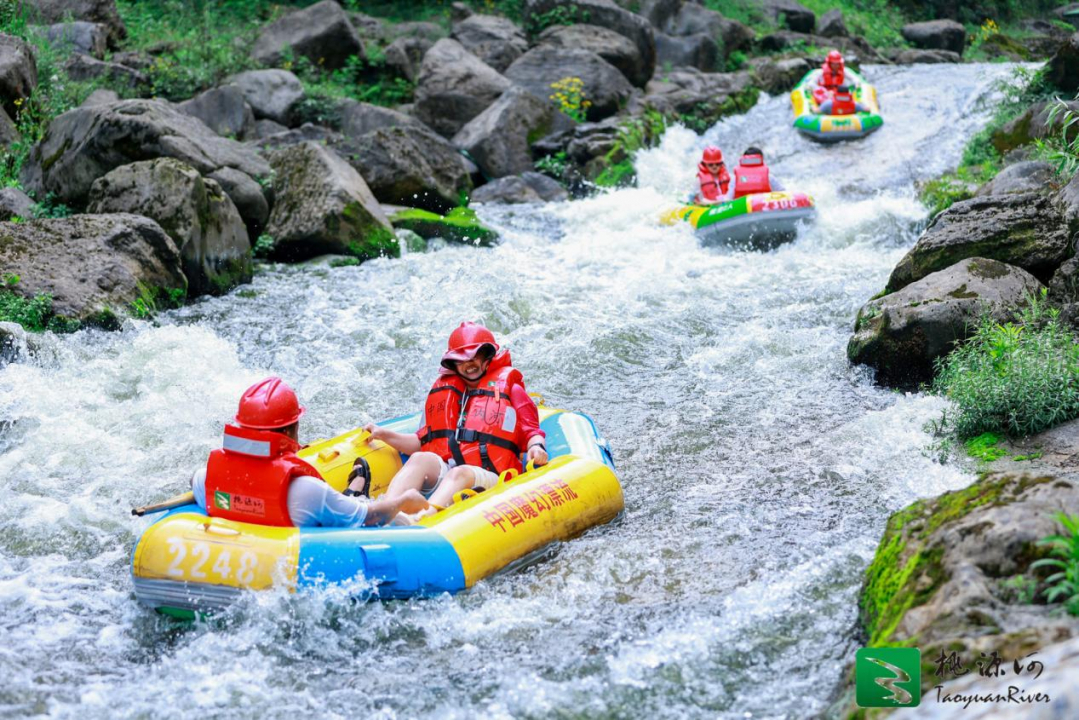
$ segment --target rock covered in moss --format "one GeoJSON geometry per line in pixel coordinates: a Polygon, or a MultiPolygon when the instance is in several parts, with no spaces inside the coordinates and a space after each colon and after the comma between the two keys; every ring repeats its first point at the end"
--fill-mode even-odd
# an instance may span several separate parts
{"type": "Polygon", "coordinates": [[[466,207],[458,207],[443,216],[416,208],[402,208],[392,214],[391,221],[395,228],[409,230],[426,239],[440,238],[448,241],[481,246],[491,246],[498,238],[498,233],[480,222],[474,211],[466,207]]]}
{"type": "Polygon", "coordinates": [[[269,157],[274,170],[274,205],[266,232],[274,239],[273,258],[300,260],[327,253],[348,254],[364,259],[382,256],[395,256],[399,250],[391,226],[361,175],[346,162],[329,149],[311,142],[305,142],[270,153],[269,157]]]}
{"type": "Polygon", "coordinates": [[[224,167],[206,176],[217,182],[233,202],[246,226],[249,240],[257,239],[265,227],[269,217],[270,207],[266,194],[269,188],[265,189],[247,175],[232,168],[224,167]]]}
{"type": "Polygon", "coordinates": [[[222,294],[238,284],[251,281],[251,247],[243,221],[230,198],[215,181],[202,178],[193,168],[172,158],[156,159],[118,167],[93,183],[89,197],[88,211],[92,213],[132,213],[154,219],[169,235],[181,251],[189,295],[222,294]]]}
{"type": "Polygon", "coordinates": [[[1055,168],[1050,164],[1043,161],[1020,161],[1007,166],[991,180],[986,183],[977,190],[976,196],[1002,195],[1019,193],[1040,192],[1050,192],[1053,188],[1053,181],[1055,177],[1055,168]]]}
{"type": "Polygon", "coordinates": [[[1010,321],[1016,309],[1041,290],[1042,285],[1026,271],[994,260],[971,257],[941,271],[932,273],[898,291],[870,301],[859,310],[847,351],[851,362],[871,366],[877,371],[877,381],[883,384],[908,387],[932,380],[934,361],[950,352],[956,341],[967,338],[983,313],[987,312],[998,322],[1010,321]]]}

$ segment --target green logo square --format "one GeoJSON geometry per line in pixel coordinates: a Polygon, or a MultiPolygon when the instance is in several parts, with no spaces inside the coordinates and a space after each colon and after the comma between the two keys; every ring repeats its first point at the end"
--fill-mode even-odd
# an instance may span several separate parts
{"type": "Polygon", "coordinates": [[[856,653],[855,677],[856,683],[856,702],[861,707],[914,707],[920,704],[920,677],[921,673],[920,650],[916,648],[861,648],[856,653]]]}
{"type": "Polygon", "coordinates": [[[214,491],[214,503],[217,508],[224,510],[230,510],[230,494],[222,491],[214,491]]]}

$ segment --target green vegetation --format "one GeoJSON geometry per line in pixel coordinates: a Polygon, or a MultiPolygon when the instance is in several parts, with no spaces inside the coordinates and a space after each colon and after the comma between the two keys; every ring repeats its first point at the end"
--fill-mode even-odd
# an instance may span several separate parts
{"type": "Polygon", "coordinates": [[[140,296],[131,303],[130,310],[133,317],[141,319],[148,319],[153,317],[162,310],[181,306],[186,298],[186,290],[182,288],[164,288],[149,286],[138,280],[136,284],[140,296]]]}
{"type": "Polygon", "coordinates": [[[667,126],[667,119],[657,111],[650,110],[639,116],[628,119],[620,125],[614,147],[601,159],[600,168],[593,182],[600,187],[617,187],[632,184],[636,179],[633,157],[639,150],[655,146],[660,141],[667,126]]]}
{"type": "Polygon", "coordinates": [[[933,392],[947,396],[957,405],[957,413],[942,422],[961,439],[973,438],[984,433],[997,433],[1019,436],[1034,434],[1079,416],[1079,347],[1074,336],[1058,321],[1058,310],[1048,307],[1044,290],[1040,298],[1032,297],[1016,323],[999,324],[984,316],[973,336],[937,363],[933,392]]]}
{"type": "Polygon", "coordinates": [[[998,582],[999,594],[1004,601],[1013,604],[1031,604],[1036,597],[1038,581],[1021,574],[1002,580],[998,582]]]}
{"type": "Polygon", "coordinates": [[[20,281],[20,276],[8,273],[0,284],[0,321],[17,323],[28,331],[39,332],[46,330],[57,332],[73,332],[79,328],[80,323],[54,314],[52,296],[46,293],[38,293],[32,298],[28,299],[16,294],[13,289],[20,281]]]}
{"type": "Polygon", "coordinates": [[[1069,614],[1079,617],[1079,515],[1069,515],[1063,512],[1058,512],[1054,516],[1063,527],[1065,534],[1051,535],[1039,541],[1037,545],[1049,547],[1049,553],[1056,557],[1040,559],[1031,564],[1032,569],[1047,567],[1057,569],[1055,573],[1046,578],[1045,582],[1049,585],[1044,593],[1049,602],[1061,601],[1069,614]]]}
{"type": "Polygon", "coordinates": [[[589,12],[575,5],[559,5],[546,12],[536,14],[530,17],[528,25],[525,29],[530,37],[538,36],[546,28],[556,25],[571,25],[579,23],[587,23],[589,19],[589,12]]]}
{"type": "Polygon", "coordinates": [[[1074,127],[1079,117],[1062,99],[1056,98],[1048,114],[1048,125],[1053,126],[1060,122],[1056,133],[1046,138],[1034,140],[1040,157],[1057,164],[1057,173],[1067,178],[1072,177],[1079,168],[1079,128],[1074,127]]]}
{"type": "Polygon", "coordinates": [[[267,258],[271,256],[276,245],[275,239],[270,234],[262,233],[257,239],[253,246],[252,251],[253,256],[257,258],[267,258]]]}
{"type": "Polygon", "coordinates": [[[985,462],[991,462],[1007,456],[1007,451],[1000,447],[999,443],[1003,441],[1004,437],[995,433],[987,432],[967,440],[964,445],[969,455],[985,462]]]}
{"type": "Polygon", "coordinates": [[[493,244],[498,239],[498,233],[482,224],[472,209],[465,207],[456,207],[444,216],[420,209],[410,209],[399,211],[389,219],[395,228],[411,230],[425,239],[437,237],[450,241],[486,246],[493,244]]]}

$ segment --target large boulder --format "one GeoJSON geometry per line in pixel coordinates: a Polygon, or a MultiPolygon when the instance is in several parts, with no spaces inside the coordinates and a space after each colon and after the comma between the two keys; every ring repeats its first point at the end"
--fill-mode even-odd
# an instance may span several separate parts
{"type": "Polygon", "coordinates": [[[662,67],[691,67],[706,72],[714,72],[719,68],[721,57],[720,47],[711,36],[701,33],[685,36],[672,36],[657,31],[655,35],[657,64],[662,67]]]}
{"type": "Polygon", "coordinates": [[[261,64],[272,66],[280,63],[286,52],[305,57],[317,66],[331,68],[343,67],[349,57],[363,54],[363,47],[360,38],[346,14],[335,0],[323,0],[306,8],[286,14],[263,29],[252,50],[252,57],[261,64]]]}
{"type": "Polygon", "coordinates": [[[744,110],[748,107],[733,108],[746,97],[750,105],[755,101],[754,76],[745,70],[734,73],[703,73],[690,68],[680,68],[664,75],[662,80],[653,79],[647,86],[644,100],[647,105],[665,114],[695,114],[707,116],[707,119],[714,120],[736,109],[744,110]]]}
{"type": "Polygon", "coordinates": [[[790,91],[813,67],[806,58],[797,57],[777,60],[767,59],[759,59],[751,63],[753,74],[759,87],[769,93],[774,95],[790,91]]]}
{"type": "Polygon", "coordinates": [[[448,34],[445,28],[435,22],[421,21],[395,23],[391,29],[394,38],[405,37],[415,37],[425,39],[432,43],[435,43],[442,39],[446,38],[448,34]]]}
{"type": "Polygon", "coordinates": [[[795,32],[810,34],[814,32],[816,25],[816,17],[813,12],[795,0],[760,0],[760,5],[765,14],[773,19],[776,23],[784,26],[795,32]]]}
{"type": "Polygon", "coordinates": [[[388,32],[385,20],[362,13],[353,11],[348,11],[347,14],[351,23],[360,37],[362,41],[383,44],[387,39],[388,32]]]}
{"type": "Polygon", "coordinates": [[[270,206],[262,186],[246,174],[232,168],[223,167],[206,176],[217,183],[233,202],[246,227],[249,241],[257,240],[268,222],[270,206]]]}
{"type": "Polygon", "coordinates": [[[723,58],[728,58],[733,51],[749,49],[755,37],[753,30],[740,22],[729,19],[717,12],[694,3],[686,2],[681,4],[677,12],[663,27],[664,32],[671,35],[685,37],[702,34],[714,39],[720,44],[720,53],[723,58]]]}
{"type": "Polygon", "coordinates": [[[43,29],[45,38],[51,47],[61,52],[88,54],[99,60],[104,58],[108,41],[108,29],[104,24],[82,21],[75,21],[53,24],[43,29]]]}
{"type": "Polygon", "coordinates": [[[643,87],[651,77],[653,69],[646,65],[636,45],[626,37],[606,28],[587,24],[557,25],[546,29],[536,38],[539,44],[568,49],[581,49],[593,52],[621,71],[632,84],[643,87]]]}
{"type": "Polygon", "coordinates": [[[0,106],[0,149],[4,149],[12,144],[21,140],[21,136],[14,122],[8,116],[4,109],[0,106]]]}
{"type": "Polygon", "coordinates": [[[342,134],[349,137],[357,137],[378,129],[402,126],[423,127],[422,123],[411,116],[392,109],[352,100],[344,100],[338,107],[338,113],[340,117],[340,129],[342,134]]]}
{"type": "Polygon", "coordinates": [[[969,258],[947,268],[930,274],[896,291],[869,302],[859,311],[847,351],[851,362],[871,366],[877,371],[877,382],[888,385],[909,387],[933,379],[934,362],[952,350],[956,341],[966,339],[977,325],[980,317],[987,311],[995,321],[1003,323],[1011,320],[1017,308],[1042,289],[1041,283],[1026,271],[997,261],[983,258],[969,258]]]}
{"type": "Polygon", "coordinates": [[[31,47],[24,41],[17,37],[0,34],[0,106],[12,117],[16,116],[18,107],[15,102],[28,98],[37,84],[37,66],[31,47]]]}
{"type": "Polygon", "coordinates": [[[226,83],[237,86],[252,109],[257,119],[268,119],[289,126],[294,106],[305,98],[305,92],[298,78],[291,72],[279,69],[267,69],[242,72],[229,78],[226,83]]]}
{"type": "Polygon", "coordinates": [[[513,204],[564,201],[570,199],[567,191],[554,179],[533,171],[528,171],[516,176],[509,176],[497,179],[476,189],[471,198],[471,203],[492,204],[513,204]]]}
{"type": "Polygon", "coordinates": [[[925,49],[932,49],[949,50],[962,55],[966,45],[966,31],[963,25],[953,20],[935,20],[923,22],[911,23],[902,27],[901,32],[904,38],[918,48],[925,49]]]}
{"type": "MultiPolygon", "coordinates": [[[[1064,128],[1065,112],[1079,113],[1079,101],[1067,101],[1053,100],[1036,103],[1027,108],[1020,116],[1010,121],[992,133],[990,140],[997,152],[1003,155],[1019,147],[1060,132],[1064,128]]],[[[1068,131],[1069,140],[1073,139],[1079,130],[1073,126],[1068,131]]]]}
{"type": "Polygon", "coordinates": [[[498,72],[502,72],[528,49],[528,43],[522,31],[510,20],[497,16],[474,14],[453,25],[451,37],[456,40],[467,50],[498,72]]]}
{"type": "Polygon", "coordinates": [[[173,158],[160,158],[119,167],[94,182],[89,196],[88,213],[129,213],[149,217],[158,223],[180,249],[189,295],[222,294],[238,284],[251,281],[251,247],[244,224],[233,202],[215,181],[203,179],[196,170],[173,158]]]}
{"type": "Polygon", "coordinates": [[[492,103],[511,85],[510,81],[467,50],[454,39],[442,39],[435,43],[424,57],[416,87],[414,113],[417,118],[444,137],[451,137],[469,121],[478,115],[492,103]]]}
{"type": "Polygon", "coordinates": [[[77,108],[59,116],[50,124],[42,140],[32,150],[21,175],[23,187],[34,194],[53,193],[60,202],[79,207],[84,203],[93,181],[119,166],[159,157],[173,157],[186,163],[205,175],[223,167],[232,167],[256,179],[268,176],[271,168],[257,151],[242,144],[219,136],[199,120],[184,114],[165,103],[151,100],[125,100],[116,103],[77,108]]]}
{"type": "Polygon", "coordinates": [[[118,63],[101,61],[84,54],[77,54],[70,57],[64,65],[65,72],[71,80],[80,81],[87,81],[103,79],[114,85],[135,88],[149,84],[149,79],[147,75],[137,70],[118,63]]]}
{"type": "Polygon", "coordinates": [[[408,37],[404,37],[396,39],[385,48],[384,53],[386,67],[393,73],[414,83],[418,80],[424,57],[433,45],[431,41],[424,38],[408,37]]]}
{"type": "Polygon", "coordinates": [[[930,64],[957,63],[961,62],[961,56],[957,53],[945,50],[904,49],[897,53],[892,58],[892,62],[896,64],[930,64]]]}
{"type": "MultiPolygon", "coordinates": [[[[758,43],[759,49],[769,52],[803,52],[806,46],[821,48],[834,48],[840,50],[846,59],[848,67],[857,67],[860,63],[879,62],[884,58],[863,38],[858,36],[825,38],[817,35],[799,33],[787,30],[781,30],[762,37],[758,43]]],[[[823,50],[819,60],[823,63],[823,50]]]]}
{"type": "Polygon", "coordinates": [[[547,45],[541,45],[534,48],[513,63],[505,74],[507,78],[541,98],[548,98],[556,92],[551,85],[569,78],[580,78],[583,82],[583,96],[592,104],[587,109],[587,117],[592,120],[602,119],[618,112],[625,104],[633,92],[633,87],[621,72],[594,53],[587,50],[558,48],[547,45]]]}
{"type": "Polygon", "coordinates": [[[46,26],[71,20],[92,22],[102,24],[107,28],[109,45],[114,47],[127,36],[127,32],[116,6],[115,0],[23,0],[23,4],[28,10],[31,19],[46,26]]]}
{"type": "Polygon", "coordinates": [[[1074,93],[1079,91],[1079,33],[1074,33],[1060,48],[1050,60],[1046,68],[1046,79],[1060,89],[1068,93],[1074,93]]]}
{"type": "Polygon", "coordinates": [[[611,0],[525,0],[523,11],[523,23],[526,28],[538,27],[541,17],[560,12],[571,15],[577,21],[608,28],[630,39],[637,47],[642,59],[647,76],[651,77],[655,67],[655,45],[652,25],[641,16],[620,7],[611,0]]]}
{"type": "Polygon", "coordinates": [[[978,189],[974,195],[979,196],[1002,195],[1017,193],[1046,192],[1051,188],[1055,173],[1054,167],[1049,163],[1041,161],[1023,161],[1006,166],[998,175],[978,189]]]}
{"type": "Polygon", "coordinates": [[[153,220],[139,215],[112,214],[108,215],[77,215],[61,219],[39,219],[18,223],[0,223],[0,268],[21,278],[12,291],[29,299],[42,292],[52,296],[54,313],[62,317],[96,323],[115,324],[115,315],[127,310],[138,300],[145,300],[146,293],[173,292],[181,294],[186,291],[187,282],[183,273],[180,252],[168,234],[153,220]]]}
{"type": "Polygon", "coordinates": [[[374,194],[381,202],[415,207],[443,214],[462,203],[472,190],[472,182],[462,157],[450,143],[423,127],[402,126],[375,130],[350,141],[349,162],[360,171],[374,194]]]}
{"type": "Polygon", "coordinates": [[[466,152],[480,168],[486,176],[495,178],[523,173],[534,168],[529,139],[546,136],[553,130],[555,112],[550,103],[519,87],[514,87],[507,91],[492,105],[462,128],[453,138],[453,144],[466,152]]]}
{"type": "Polygon", "coordinates": [[[346,162],[332,151],[314,143],[307,142],[272,152],[269,157],[274,171],[274,205],[266,232],[273,238],[272,256],[279,259],[300,260],[327,253],[348,254],[365,259],[398,255],[398,246],[390,224],[363,178],[346,162]]]}
{"type": "Polygon", "coordinates": [[[34,204],[32,199],[19,189],[9,187],[0,189],[0,221],[10,220],[13,216],[28,219],[33,217],[34,204]]]}
{"type": "Polygon", "coordinates": [[[822,15],[818,23],[817,34],[826,37],[847,37],[849,34],[843,18],[842,9],[834,8],[822,15]]]}
{"type": "MultiPolygon", "coordinates": [[[[638,2],[634,0],[634,3],[629,5],[628,9],[634,10],[656,28],[667,29],[668,25],[684,5],[684,0],[642,0],[638,2]]],[[[623,1],[623,7],[627,7],[623,1]]]]}
{"type": "Polygon", "coordinates": [[[894,268],[886,287],[887,291],[894,291],[967,258],[976,257],[988,258],[1020,267],[1046,283],[1054,272],[1073,252],[1071,233],[1058,205],[1053,199],[1037,192],[974,198],[958,202],[939,214],[921,235],[915,245],[894,268]]]}
{"type": "Polygon", "coordinates": [[[221,87],[210,89],[191,99],[176,105],[177,109],[186,114],[199,119],[219,135],[236,139],[243,140],[254,133],[255,120],[252,108],[246,101],[243,93],[236,85],[226,85],[221,87]]]}
{"type": "Polygon", "coordinates": [[[84,107],[88,107],[116,102],[120,100],[119,94],[115,91],[103,88],[98,88],[90,93],[80,106],[84,107]]]}

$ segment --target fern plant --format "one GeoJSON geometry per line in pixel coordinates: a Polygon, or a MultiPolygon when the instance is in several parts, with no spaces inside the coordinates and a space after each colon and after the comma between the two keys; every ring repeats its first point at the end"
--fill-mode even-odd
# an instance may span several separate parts
{"type": "Polygon", "coordinates": [[[1069,515],[1061,511],[1053,515],[1064,528],[1065,534],[1048,535],[1037,543],[1041,546],[1049,546],[1052,557],[1038,560],[1031,564],[1032,569],[1043,567],[1053,568],[1058,571],[1046,578],[1047,588],[1044,593],[1049,602],[1062,601],[1067,612],[1074,616],[1079,616],[1079,515],[1069,515]]]}

